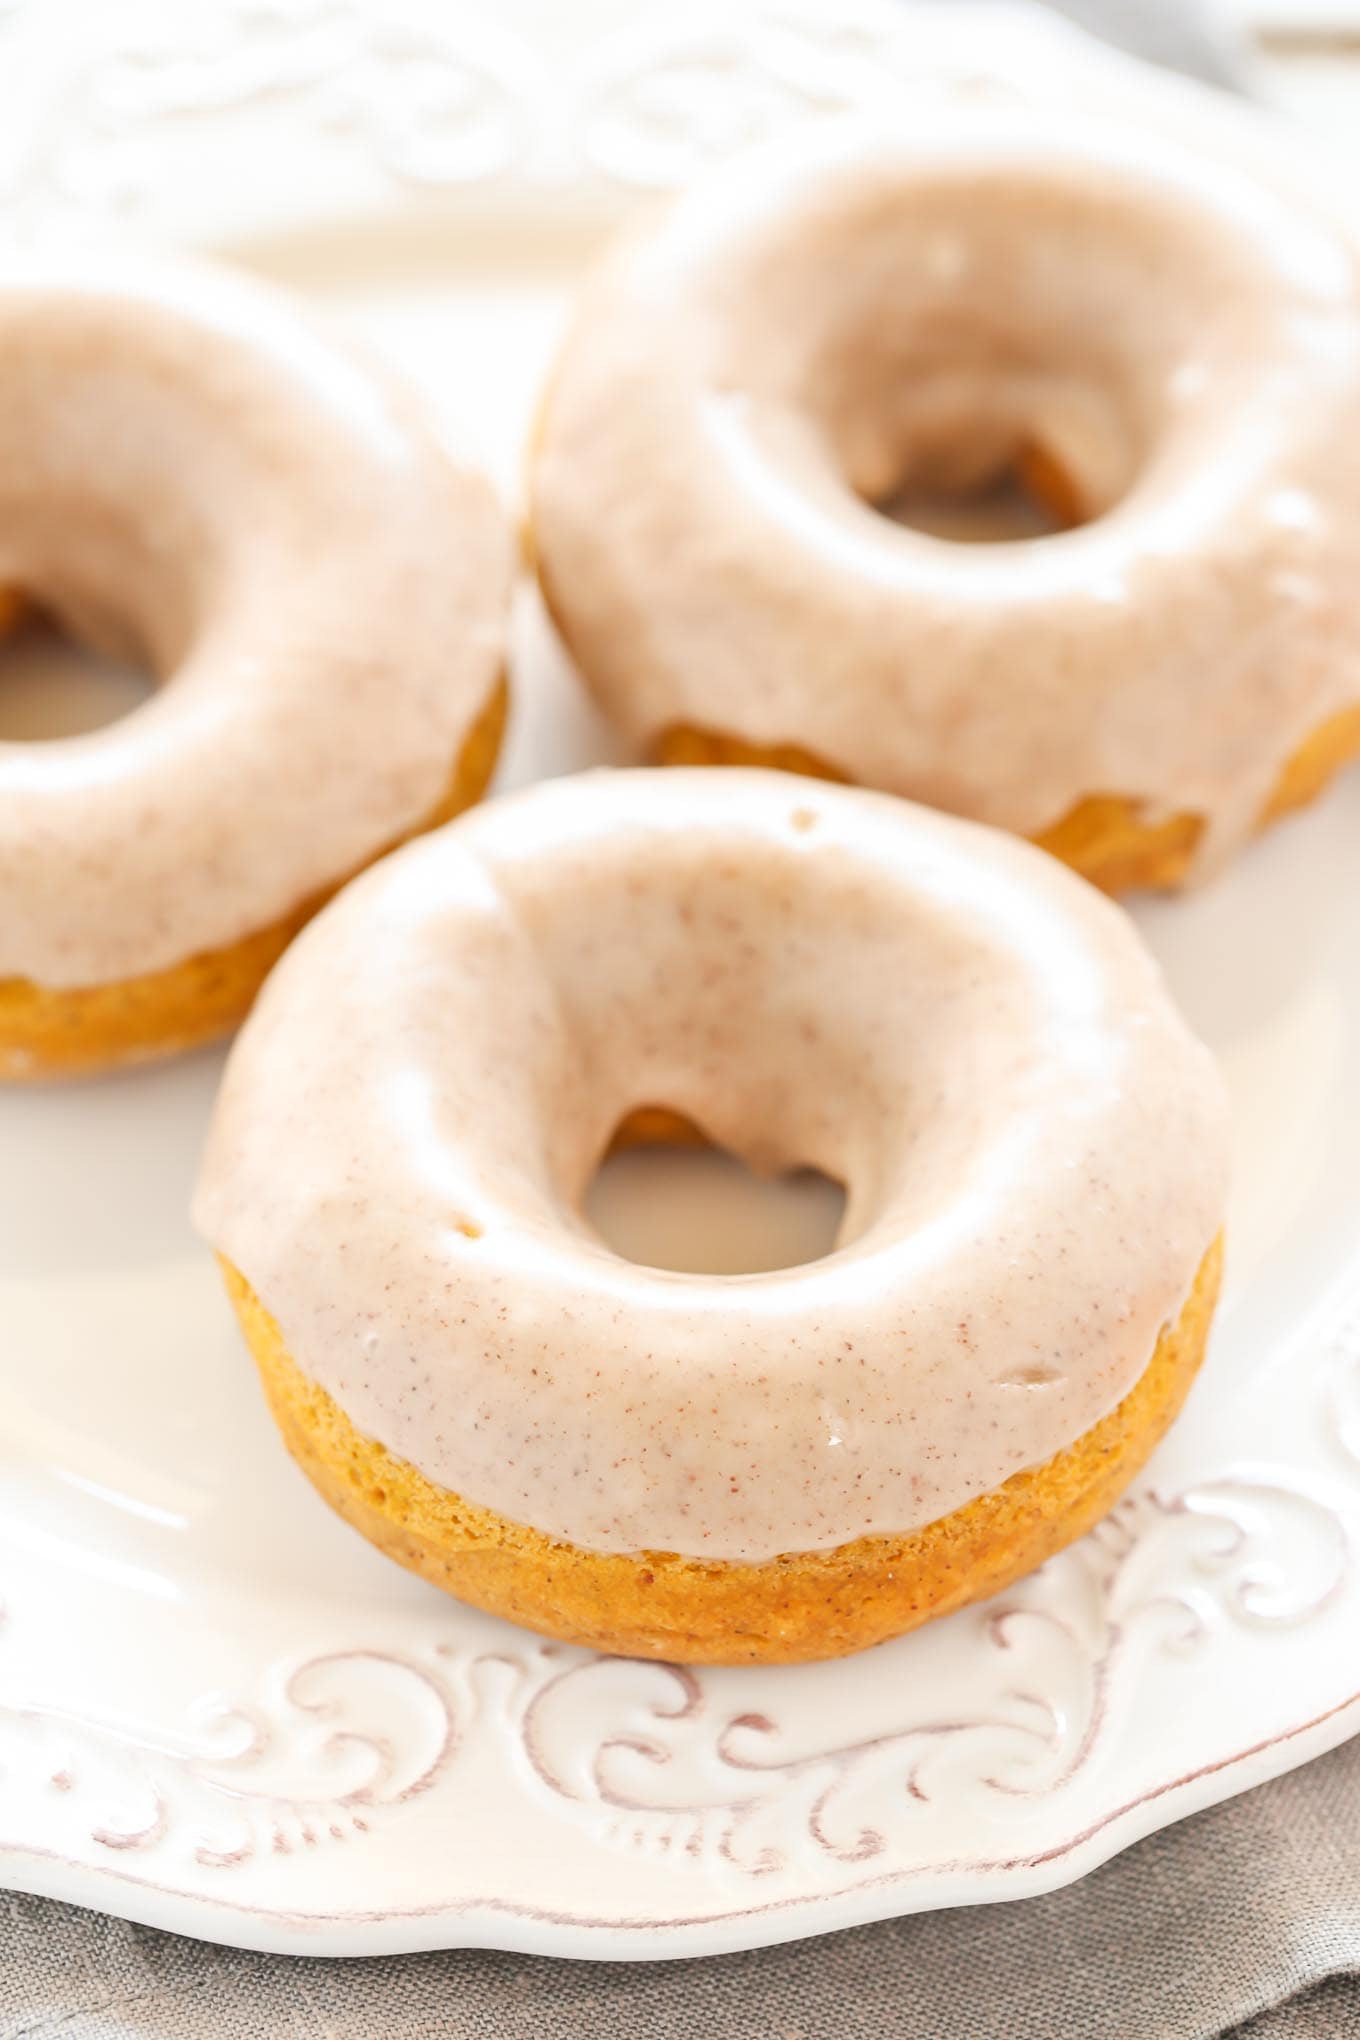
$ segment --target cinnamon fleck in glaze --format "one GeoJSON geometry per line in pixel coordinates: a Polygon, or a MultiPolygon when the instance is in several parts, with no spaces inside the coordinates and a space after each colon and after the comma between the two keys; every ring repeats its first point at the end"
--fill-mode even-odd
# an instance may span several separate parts
{"type": "Polygon", "coordinates": [[[597,1553],[658,1550],[747,1563],[925,1525],[1071,1443],[1121,1400],[1180,1311],[1221,1221],[1225,1184],[1225,1104],[1211,1060],[1177,1016],[1131,924],[1093,891],[1029,845],[882,797],[753,771],[585,774],[503,800],[402,851],[348,889],[303,935],[273,976],[230,1061],[196,1200],[198,1226],[258,1295],[302,1371],[330,1392],[357,1429],[464,1499],[597,1553]],[[653,1271],[613,1256],[581,1217],[581,1197],[616,1125],[641,1104],[664,1104],[761,1168],[812,1163],[848,1187],[837,1248],[815,1265],[734,1279],[653,1271]]]}
{"type": "Polygon", "coordinates": [[[375,369],[308,324],[273,293],[205,267],[7,258],[0,265],[0,590],[23,589],[98,644],[144,659],[163,685],[126,719],[88,735],[43,743],[0,743],[0,979],[77,989],[146,976],[265,929],[426,819],[444,794],[455,760],[498,681],[510,574],[510,537],[487,484],[452,466],[416,409],[375,369]]]}

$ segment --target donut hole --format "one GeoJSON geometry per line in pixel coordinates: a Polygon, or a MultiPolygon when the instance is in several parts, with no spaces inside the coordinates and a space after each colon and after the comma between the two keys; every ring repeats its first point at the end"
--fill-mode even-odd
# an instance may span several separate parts
{"type": "Polygon", "coordinates": [[[0,590],[0,742],[47,742],[79,736],[114,724],[141,706],[154,691],[155,681],[146,664],[134,656],[106,651],[32,600],[0,590]]]}
{"type": "Polygon", "coordinates": [[[864,1252],[882,1225],[931,1232],[941,1221],[937,1184],[968,1179],[990,1137],[975,1102],[1013,1061],[1013,1042],[994,1022],[998,1003],[1029,996],[1020,961],[997,949],[991,905],[960,894],[944,873],[905,898],[900,873],[876,871],[843,840],[835,807],[775,775],[751,775],[747,806],[709,828],[677,827],[674,816],[721,775],[648,774],[651,814],[599,850],[591,833],[498,868],[498,884],[510,903],[521,1003],[498,1002],[484,1051],[514,1128],[511,1197],[521,1211],[529,1197],[548,1234],[560,1227],[641,1265],[698,1275],[750,1275],[864,1252]],[[980,944],[990,961],[983,997],[973,991],[980,944]],[[514,1073],[526,1059],[541,1073],[527,1092],[514,1073]],[[508,1009],[527,1046],[512,1061],[508,1009]],[[903,1043],[911,1043],[911,1082],[902,1084],[903,1043]],[[813,814],[812,836],[793,818],[813,814]]]}
{"type": "Polygon", "coordinates": [[[969,374],[937,375],[905,363],[900,373],[910,395],[888,388],[879,392],[879,410],[831,409],[834,457],[853,495],[882,517],[933,537],[957,543],[1001,543],[1050,538],[1092,523],[1116,507],[1129,493],[1144,465],[1143,432],[1098,375],[1048,378],[1002,359],[979,363],[969,374]]]}
{"type": "Polygon", "coordinates": [[[891,522],[947,541],[1050,539],[1101,519],[1121,505],[1160,458],[1177,411],[1177,376],[1193,353],[1206,375],[1217,340],[1187,302],[1183,278],[1196,277],[1195,306],[1233,283],[1233,260],[1185,214],[1181,197],[1119,160],[1100,172],[1042,160],[1028,140],[1015,149],[998,137],[970,146],[946,130],[917,138],[911,160],[869,171],[858,156],[828,170],[815,202],[802,191],[788,218],[759,214],[714,288],[715,364],[710,385],[727,405],[707,417],[710,441],[733,479],[763,506],[780,505],[776,482],[801,502],[800,532],[844,514],[843,492],[891,522]]]}
{"type": "Polygon", "coordinates": [[[951,484],[919,478],[906,482],[872,507],[892,522],[953,543],[1008,543],[1053,536],[1090,522],[1090,513],[1075,483],[1055,457],[1034,441],[1021,442],[1002,462],[951,484]]]}
{"type": "Polygon", "coordinates": [[[846,1203],[844,1188],[812,1165],[772,1174],[757,1174],[739,1155],[714,1143],[691,1119],[664,1106],[644,1106],[623,1115],[584,1198],[585,1216],[616,1255],[644,1266],[678,1272],[726,1275],[751,1274],[802,1265],[822,1258],[836,1247],[846,1203]]]}

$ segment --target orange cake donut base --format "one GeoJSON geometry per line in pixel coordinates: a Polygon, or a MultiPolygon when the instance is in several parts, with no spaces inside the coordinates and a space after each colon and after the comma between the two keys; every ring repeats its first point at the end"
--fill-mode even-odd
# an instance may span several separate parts
{"type": "MultiPolygon", "coordinates": [[[[1058,821],[1032,839],[1108,894],[1140,889],[1172,890],[1183,882],[1199,841],[1203,825],[1196,815],[1182,814],[1151,822],[1143,818],[1136,803],[1120,796],[1098,795],[1083,799],[1058,821]]],[[[1360,753],[1360,707],[1344,710],[1316,729],[1287,763],[1260,817],[1261,826],[1310,803],[1340,769],[1360,753]]],[[[653,749],[660,765],[763,765],[846,783],[846,775],[824,760],[793,744],[757,745],[723,733],[675,725],[662,733],[653,749]]]]}
{"type": "Polygon", "coordinates": [[[1360,705],[1339,712],[1314,731],[1288,762],[1262,813],[1262,825],[1309,804],[1328,784],[1337,771],[1360,753],[1360,705]]]}
{"type": "Polygon", "coordinates": [[[286,1349],[278,1326],[238,1271],[223,1259],[226,1283],[285,1443],[332,1508],[390,1557],[468,1603],[551,1636],[611,1653],[695,1663],[772,1663],[831,1658],[872,1645],[1001,1590],[1087,1530],[1105,1513],[1139,1470],[1181,1407],[1202,1357],[1218,1289],[1221,1253],[1217,1241],[1206,1255],[1178,1320],[1163,1332],[1145,1370],[1118,1406],[1070,1446],[930,1525],[901,1536],[868,1536],[828,1551],[789,1555],[758,1566],[699,1560],[670,1553],[598,1554],[559,1541],[448,1492],[357,1430],[333,1398],[303,1374],[286,1349]]]}
{"type": "MultiPolygon", "coordinates": [[[[187,1050],[227,1033],[244,1017],[269,970],[303,926],[354,872],[311,896],[282,919],[234,943],[144,976],[81,989],[50,988],[22,979],[0,979],[0,1081],[18,1082],[79,1076],[187,1050]]],[[[464,742],[446,794],[432,814],[408,835],[420,834],[449,820],[482,797],[495,766],[506,716],[508,690],[503,679],[497,683],[464,742]]]]}

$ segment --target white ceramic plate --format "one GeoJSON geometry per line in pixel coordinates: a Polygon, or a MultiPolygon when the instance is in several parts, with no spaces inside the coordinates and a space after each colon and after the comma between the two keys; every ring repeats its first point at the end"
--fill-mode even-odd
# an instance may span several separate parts
{"type": "MultiPolygon", "coordinates": [[[[387,1564],[329,1515],[281,1451],[186,1203],[220,1060],[212,1055],[114,1082],[0,1099],[0,1869],[10,1883],[238,1944],[339,1955],[480,1941],[569,1954],[657,1957],[739,1948],[919,1908],[1025,1896],[1074,1878],[1143,1833],[1316,1754],[1360,1728],[1360,924],[1360,785],[1354,777],[1311,815],[1277,830],[1209,892],[1139,914],[1190,1016],[1223,1057],[1238,1111],[1229,1288],[1208,1366],[1171,1441],[1100,1530],[1000,1601],[848,1662],[798,1669],[692,1672],[591,1658],[461,1609],[387,1564]]],[[[559,12],[506,3],[475,36],[457,12],[321,4],[107,9],[74,45],[53,3],[0,12],[0,36],[30,56],[25,130],[0,123],[11,215],[48,234],[129,208],[151,236],[227,244],[345,314],[418,375],[506,478],[579,261],[637,184],[666,182],[759,125],[887,88],[994,89],[985,64],[1052,85],[1057,31],[940,27],[928,47],[883,8],[663,9],[576,8],[570,49],[559,12]]],[[[519,620],[517,713],[505,783],[596,760],[604,741],[526,596],[519,620]]],[[[1108,71],[1061,38],[1063,61],[1108,71]]]]}

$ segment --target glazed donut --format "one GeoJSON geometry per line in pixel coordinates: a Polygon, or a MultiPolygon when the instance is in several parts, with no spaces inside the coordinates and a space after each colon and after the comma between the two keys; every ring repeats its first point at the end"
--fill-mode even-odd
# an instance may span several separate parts
{"type": "Polygon", "coordinates": [[[1036,838],[1107,888],[1172,883],[1212,868],[1269,817],[1309,798],[1360,741],[1360,462],[1360,283],[1354,242],[1300,186],[1276,187],[1267,174],[1276,131],[1257,115],[1205,117],[1203,148],[1125,122],[957,104],[887,137],[855,125],[768,149],[681,198],[652,232],[623,248],[588,291],[548,389],[532,464],[533,540],[547,603],[587,682],[636,747],[669,762],[766,762],[875,786],[1036,838]],[[904,491],[966,492],[1017,466],[1071,529],[1021,543],[952,544],[879,513],[904,491]]]}
{"type": "Polygon", "coordinates": [[[612,1651],[697,1661],[794,1660],[849,1652],[997,1589],[1089,1526],[1137,1470],[1187,1393],[1213,1311],[1225,1176],[1224,1104],[1212,1062],[1176,1014],[1129,921],[1031,845],[875,794],[802,784],[768,771],[581,774],[494,803],[389,858],[324,911],[272,976],[229,1061],[196,1198],[196,1222],[216,1250],[286,1443],[330,1503],[390,1555],[463,1599],[540,1630],[612,1651]],[[812,1163],[847,1187],[846,1216],[834,1251],[807,1266],[744,1277],[682,1275],[631,1264],[609,1251],[581,1214],[582,1194],[615,1130],[660,1107],[765,1170],[812,1163]]]}
{"type": "Polygon", "coordinates": [[[0,1078],[78,1072],[182,1048],[233,1026],[292,934],[335,886],[394,843],[476,800],[493,768],[504,710],[503,637],[510,568],[510,538],[487,484],[451,465],[414,407],[377,372],[304,323],[280,297],[207,268],[60,267],[14,259],[0,267],[0,589],[25,592],[89,642],[143,661],[162,685],[133,715],[86,736],[42,743],[0,743],[0,1078]]]}

